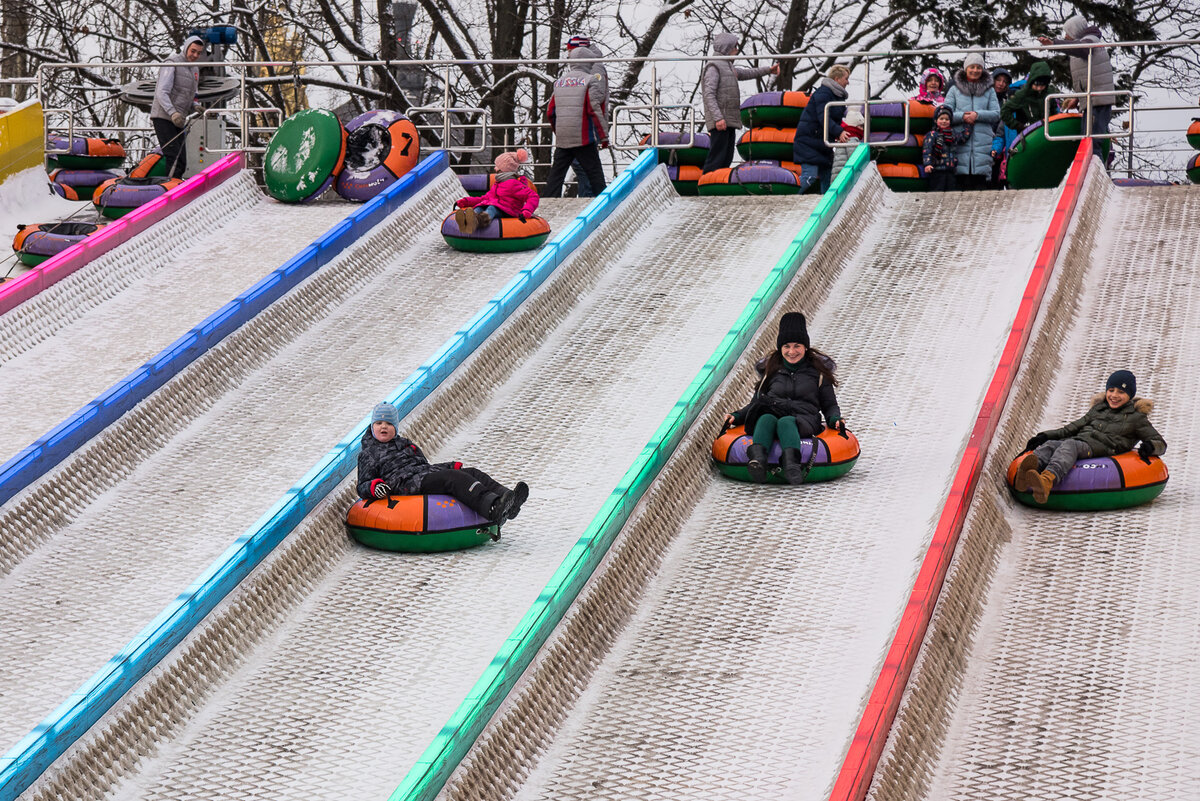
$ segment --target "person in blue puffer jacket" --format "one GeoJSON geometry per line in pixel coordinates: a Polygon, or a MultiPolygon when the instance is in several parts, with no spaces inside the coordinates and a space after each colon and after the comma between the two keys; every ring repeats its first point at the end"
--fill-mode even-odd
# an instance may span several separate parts
{"type": "Polygon", "coordinates": [[[985,70],[982,55],[971,52],[964,61],[964,67],[955,72],[953,84],[946,97],[946,103],[954,112],[953,120],[955,127],[970,123],[974,124],[974,130],[970,140],[956,148],[958,184],[960,189],[982,189],[991,176],[993,127],[1000,118],[1000,107],[990,74],[985,70]]]}

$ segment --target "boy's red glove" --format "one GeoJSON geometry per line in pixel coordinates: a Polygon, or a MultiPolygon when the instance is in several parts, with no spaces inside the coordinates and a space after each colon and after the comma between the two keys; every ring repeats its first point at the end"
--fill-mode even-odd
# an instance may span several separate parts
{"type": "Polygon", "coordinates": [[[373,479],[370,485],[371,494],[376,498],[382,499],[391,494],[391,488],[385,483],[383,479],[373,479]]]}
{"type": "Polygon", "coordinates": [[[456,470],[458,470],[462,469],[463,463],[458,461],[456,461],[452,463],[452,468],[456,470]]]}

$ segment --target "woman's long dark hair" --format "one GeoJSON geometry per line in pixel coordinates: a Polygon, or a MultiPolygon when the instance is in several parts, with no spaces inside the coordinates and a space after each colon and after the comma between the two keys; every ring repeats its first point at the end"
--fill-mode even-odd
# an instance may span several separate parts
{"type": "MultiPolygon", "coordinates": [[[[826,354],[816,348],[808,347],[802,361],[808,360],[825,381],[829,382],[834,387],[839,386],[839,382],[832,368],[834,361],[826,354]]],[[[765,360],[764,373],[756,391],[761,392],[767,385],[771,377],[780,370],[784,362],[781,351],[777,349],[767,355],[765,360]]]]}

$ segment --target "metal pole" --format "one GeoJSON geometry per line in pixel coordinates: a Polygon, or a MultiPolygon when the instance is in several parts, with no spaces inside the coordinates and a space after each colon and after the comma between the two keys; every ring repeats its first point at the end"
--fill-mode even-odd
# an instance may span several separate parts
{"type": "Polygon", "coordinates": [[[246,83],[246,68],[242,67],[239,71],[240,75],[240,89],[239,93],[240,101],[240,131],[241,147],[245,149],[249,148],[250,144],[248,140],[249,132],[249,123],[248,116],[245,111],[249,106],[246,83]]]}
{"type": "Polygon", "coordinates": [[[1087,52],[1086,100],[1087,104],[1085,111],[1085,135],[1090,136],[1093,130],[1092,115],[1092,63],[1093,49],[1089,48],[1087,52]]]}
{"type": "Polygon", "coordinates": [[[864,59],[864,97],[867,102],[864,109],[864,126],[863,135],[865,144],[869,144],[870,140],[870,102],[871,98],[870,87],[870,58],[869,56],[864,59]]]}
{"type": "Polygon", "coordinates": [[[450,68],[448,65],[445,70],[444,83],[443,127],[443,148],[449,149],[450,145],[450,114],[449,110],[450,106],[450,68]]]}

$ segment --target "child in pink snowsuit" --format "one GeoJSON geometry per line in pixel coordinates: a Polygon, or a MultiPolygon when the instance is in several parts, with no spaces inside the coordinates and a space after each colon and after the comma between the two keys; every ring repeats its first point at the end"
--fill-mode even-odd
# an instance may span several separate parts
{"type": "Polygon", "coordinates": [[[528,152],[523,148],[516,151],[503,153],[495,159],[496,179],[490,189],[482,197],[461,197],[456,203],[455,219],[461,232],[467,235],[486,227],[499,217],[516,217],[525,222],[539,206],[539,196],[531,181],[519,174],[520,164],[528,161],[528,152]]]}
{"type": "Polygon", "coordinates": [[[935,67],[930,67],[922,73],[918,87],[918,94],[910,99],[937,105],[945,103],[945,94],[946,80],[942,73],[935,67]]]}

